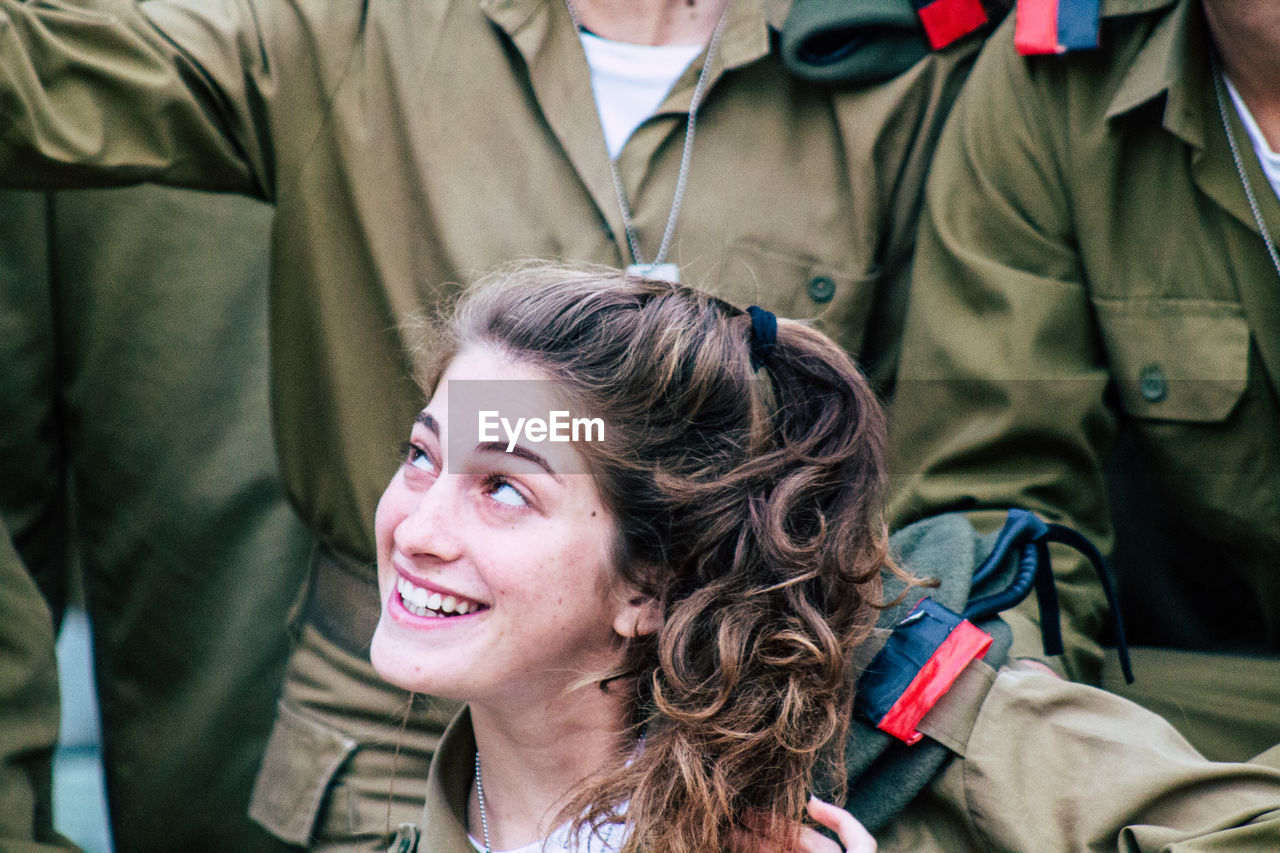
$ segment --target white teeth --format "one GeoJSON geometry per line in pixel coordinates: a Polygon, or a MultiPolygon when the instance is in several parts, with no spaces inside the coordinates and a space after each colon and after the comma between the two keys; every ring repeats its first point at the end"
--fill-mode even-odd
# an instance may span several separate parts
{"type": "Polygon", "coordinates": [[[429,591],[414,584],[403,576],[398,576],[395,586],[405,607],[415,615],[442,618],[450,614],[461,615],[480,610],[480,605],[458,597],[429,591]]]}
{"type": "Polygon", "coordinates": [[[441,615],[424,607],[420,607],[410,602],[406,601],[404,604],[409,611],[419,616],[437,618],[445,618],[441,615]]]}

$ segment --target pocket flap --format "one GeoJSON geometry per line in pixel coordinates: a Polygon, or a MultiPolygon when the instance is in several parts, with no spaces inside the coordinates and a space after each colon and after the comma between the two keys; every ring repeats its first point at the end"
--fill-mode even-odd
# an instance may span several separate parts
{"type": "Polygon", "coordinates": [[[293,844],[307,845],[311,838],[320,809],[335,773],[346,761],[358,744],[354,739],[307,715],[282,700],[278,705],[278,713],[253,790],[249,811],[250,817],[280,839],[293,844]]]}
{"type": "Polygon", "coordinates": [[[1240,303],[1178,299],[1120,300],[1093,300],[1116,386],[1124,409],[1132,416],[1149,419],[1213,423],[1224,420],[1237,405],[1247,385],[1250,332],[1240,303]]]}
{"type": "Polygon", "coordinates": [[[712,290],[716,295],[741,308],[756,304],[784,318],[811,321],[849,351],[855,354],[861,350],[874,288],[879,278],[878,270],[855,273],[816,258],[774,250],[747,240],[734,241],[719,269],[712,290]]]}

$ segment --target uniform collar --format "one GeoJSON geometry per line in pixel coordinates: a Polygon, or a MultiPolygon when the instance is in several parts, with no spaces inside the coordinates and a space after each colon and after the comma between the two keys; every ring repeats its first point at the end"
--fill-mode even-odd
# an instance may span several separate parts
{"type": "MultiPolygon", "coordinates": [[[[756,60],[769,53],[771,46],[771,29],[778,29],[789,11],[792,0],[731,0],[725,32],[722,39],[715,77],[721,70],[740,67],[756,60]]],[[[505,31],[525,56],[537,55],[553,28],[570,24],[563,0],[481,0],[480,7],[490,20],[505,31]]]]}
{"type": "Polygon", "coordinates": [[[430,840],[430,849],[436,853],[474,853],[466,828],[466,810],[474,773],[476,747],[468,709],[464,708],[447,727],[431,763],[428,775],[427,791],[421,823],[423,837],[430,840]]]}
{"type": "MultiPolygon", "coordinates": [[[[586,57],[563,0],[480,0],[482,11],[497,29],[503,32],[523,59],[536,101],[552,132],[613,235],[625,234],[604,139],[596,109],[586,57]]],[[[731,0],[725,29],[707,81],[711,91],[726,71],[765,58],[774,40],[769,26],[775,15],[785,15],[790,5],[779,0],[731,0]]],[[[688,67],[654,115],[673,118],[646,131],[643,127],[624,147],[619,163],[624,176],[637,183],[660,144],[685,127],[678,117],[688,112],[702,64],[696,60],[688,67]]]]}
{"type": "Polygon", "coordinates": [[[1108,17],[1167,9],[1137,53],[1107,109],[1106,116],[1109,120],[1128,113],[1160,97],[1166,97],[1162,126],[1195,148],[1204,148],[1204,112],[1211,106],[1206,95],[1210,90],[1209,42],[1202,10],[1197,0],[1114,0],[1107,4],[1104,15],[1108,17]]]}

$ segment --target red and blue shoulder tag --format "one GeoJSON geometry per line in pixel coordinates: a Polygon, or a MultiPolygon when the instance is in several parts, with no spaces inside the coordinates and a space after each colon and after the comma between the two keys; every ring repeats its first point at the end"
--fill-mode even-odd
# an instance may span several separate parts
{"type": "Polygon", "coordinates": [[[967,665],[984,654],[992,642],[992,637],[967,620],[927,597],[921,600],[894,628],[888,641],[873,659],[859,679],[855,696],[855,711],[878,728],[910,745],[924,737],[916,728],[921,719],[946,693],[967,665]]]}
{"type": "Polygon", "coordinates": [[[1017,0],[1015,15],[1015,46],[1019,54],[1026,56],[1065,53],[1070,51],[1097,48],[1100,14],[1100,0],[1017,0]]]}
{"type": "Polygon", "coordinates": [[[975,31],[987,23],[988,17],[980,0],[910,0],[922,24],[931,48],[935,50],[943,48],[962,37],[975,31]]]}

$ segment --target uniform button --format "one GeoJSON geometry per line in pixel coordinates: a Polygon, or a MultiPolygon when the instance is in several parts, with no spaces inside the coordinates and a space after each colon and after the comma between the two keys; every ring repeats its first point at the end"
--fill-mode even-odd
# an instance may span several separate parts
{"type": "Polygon", "coordinates": [[[810,281],[808,287],[808,291],[812,300],[817,303],[825,303],[830,301],[834,296],[836,287],[835,282],[830,277],[824,276],[815,276],[810,281]]]}
{"type": "Polygon", "coordinates": [[[1139,390],[1141,395],[1147,402],[1156,403],[1164,400],[1168,393],[1168,384],[1163,369],[1157,364],[1152,364],[1141,369],[1139,377],[1139,390]]]}

